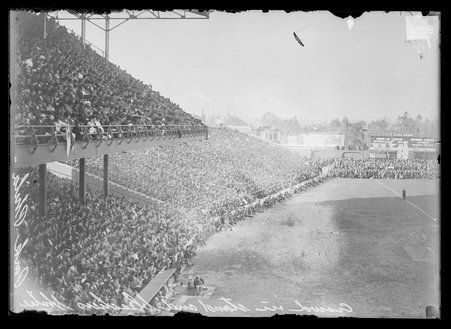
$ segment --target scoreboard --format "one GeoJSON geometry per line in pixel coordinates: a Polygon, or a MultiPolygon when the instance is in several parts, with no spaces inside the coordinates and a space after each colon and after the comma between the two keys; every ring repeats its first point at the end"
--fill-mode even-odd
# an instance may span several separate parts
{"type": "Polygon", "coordinates": [[[399,151],[402,149],[407,149],[408,151],[419,152],[435,152],[436,150],[435,140],[432,138],[426,138],[410,136],[370,136],[370,142],[369,149],[375,151],[399,151]]]}

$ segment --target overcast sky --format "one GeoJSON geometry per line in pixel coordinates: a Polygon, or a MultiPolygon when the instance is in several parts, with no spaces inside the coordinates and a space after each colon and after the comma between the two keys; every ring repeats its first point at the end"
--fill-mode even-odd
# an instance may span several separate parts
{"type": "MultiPolygon", "coordinates": [[[[212,12],[209,20],[147,20],[127,22],[110,33],[110,60],[140,80],[152,84],[153,88],[188,112],[199,115],[204,107],[206,115],[235,114],[246,120],[260,117],[265,111],[272,111],[282,117],[296,116],[303,121],[341,118],[346,114],[350,120],[372,120],[385,117],[393,119],[406,111],[412,114],[434,119],[439,117],[439,52],[437,42],[432,42],[432,47],[421,61],[411,45],[406,44],[405,13],[396,12],[388,13],[378,12],[366,13],[357,19],[350,31],[346,21],[327,12],[299,12],[287,14],[281,11],[249,11],[241,13],[212,12]],[[299,36],[305,47],[298,44],[293,36],[293,31],[299,36]]],[[[87,39],[100,47],[104,48],[104,37],[101,31],[87,23],[87,39]]],[[[80,34],[80,22],[65,22],[65,25],[80,34]]]]}

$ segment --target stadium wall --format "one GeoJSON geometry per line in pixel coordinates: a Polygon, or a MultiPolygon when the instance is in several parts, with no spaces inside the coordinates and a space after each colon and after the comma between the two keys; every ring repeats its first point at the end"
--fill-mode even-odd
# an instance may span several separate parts
{"type": "Polygon", "coordinates": [[[323,159],[336,158],[336,157],[341,158],[345,152],[346,154],[347,157],[351,157],[355,159],[362,159],[364,155],[363,151],[353,150],[352,151],[348,150],[325,150],[317,149],[319,150],[311,149],[301,149],[289,148],[289,149],[298,153],[310,159],[312,156],[312,152],[314,158],[321,158],[323,159]]]}

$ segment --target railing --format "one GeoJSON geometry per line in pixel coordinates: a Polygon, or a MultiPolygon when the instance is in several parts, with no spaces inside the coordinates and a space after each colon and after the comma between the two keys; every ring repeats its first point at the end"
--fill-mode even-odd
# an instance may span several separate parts
{"type": "Polygon", "coordinates": [[[82,142],[82,148],[86,148],[89,143],[95,142],[97,147],[104,143],[109,146],[116,140],[118,144],[125,143],[129,144],[133,142],[146,141],[154,141],[170,139],[177,139],[187,137],[195,137],[206,136],[208,139],[208,127],[199,125],[167,125],[163,126],[143,125],[73,125],[69,126],[41,125],[19,125],[15,127],[15,145],[33,146],[34,151],[39,145],[49,145],[52,152],[58,144],[66,143],[69,139],[71,143],[78,142],[82,142]]]}

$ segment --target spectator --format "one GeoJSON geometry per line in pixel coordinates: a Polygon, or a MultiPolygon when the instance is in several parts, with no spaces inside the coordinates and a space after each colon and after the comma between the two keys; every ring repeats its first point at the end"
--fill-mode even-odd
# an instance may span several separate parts
{"type": "Polygon", "coordinates": [[[197,290],[202,290],[204,286],[204,279],[202,278],[198,275],[196,275],[194,281],[194,286],[196,289],[197,290]]]}

